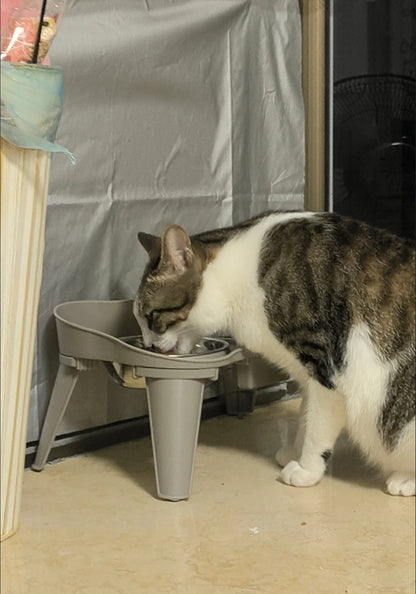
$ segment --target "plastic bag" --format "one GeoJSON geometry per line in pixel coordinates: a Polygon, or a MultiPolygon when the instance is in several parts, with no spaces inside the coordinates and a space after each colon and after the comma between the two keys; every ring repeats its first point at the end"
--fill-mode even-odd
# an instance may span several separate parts
{"type": "Polygon", "coordinates": [[[63,75],[62,68],[31,64],[19,64],[13,65],[3,61],[1,65],[1,85],[2,89],[1,104],[1,136],[11,143],[23,148],[38,149],[50,152],[64,152],[72,162],[76,162],[73,155],[65,148],[54,142],[63,107],[63,75]]]}
{"type": "Polygon", "coordinates": [[[43,63],[60,24],[65,8],[66,0],[7,0],[3,1],[2,10],[1,51],[1,60],[16,63],[43,63]]]}

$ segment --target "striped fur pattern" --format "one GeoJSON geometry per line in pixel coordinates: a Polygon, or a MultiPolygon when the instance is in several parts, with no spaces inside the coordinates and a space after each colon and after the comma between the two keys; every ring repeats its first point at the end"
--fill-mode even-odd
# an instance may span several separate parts
{"type": "Polygon", "coordinates": [[[168,352],[188,353],[199,337],[219,333],[233,336],[238,343],[287,371],[301,385],[303,397],[301,421],[294,445],[279,450],[275,457],[282,468],[282,481],[295,486],[310,486],[320,481],[339,434],[345,428],[367,458],[385,472],[387,492],[394,495],[415,495],[415,245],[383,231],[333,213],[273,212],[259,216],[240,225],[190,236],[178,225],[169,225],[160,238],[140,232],[139,239],[150,256],[134,304],[134,313],[141,327],[146,345],[168,352]]]}

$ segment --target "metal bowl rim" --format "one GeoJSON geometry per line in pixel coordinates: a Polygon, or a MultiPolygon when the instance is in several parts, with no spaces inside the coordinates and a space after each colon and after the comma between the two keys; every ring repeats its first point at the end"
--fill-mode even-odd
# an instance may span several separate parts
{"type": "MultiPolygon", "coordinates": [[[[231,345],[228,341],[223,338],[211,337],[203,337],[201,340],[204,342],[216,343],[218,346],[204,353],[175,354],[163,353],[159,353],[143,347],[132,344],[132,341],[142,339],[142,334],[120,337],[118,339],[130,345],[143,351],[150,355],[155,354],[162,354],[171,358],[180,358],[201,357],[210,356],[217,353],[224,351],[229,350],[231,345]]],[[[199,342],[198,344],[194,346],[198,346],[199,342]]]]}

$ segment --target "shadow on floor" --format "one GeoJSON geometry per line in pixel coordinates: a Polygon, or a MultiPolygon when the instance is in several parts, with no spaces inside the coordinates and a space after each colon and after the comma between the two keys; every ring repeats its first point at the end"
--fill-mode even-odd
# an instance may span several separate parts
{"type": "Polygon", "coordinates": [[[348,438],[347,434],[342,434],[338,440],[335,449],[333,458],[326,473],[338,480],[349,483],[355,483],[362,487],[370,489],[382,489],[383,485],[383,481],[379,470],[365,461],[359,450],[348,438]]]}
{"type": "Polygon", "coordinates": [[[155,499],[158,499],[154,470],[151,442],[150,436],[136,440],[120,444],[92,452],[91,456],[102,459],[119,470],[142,489],[155,499]]]}
{"type": "MultiPolygon", "coordinates": [[[[293,442],[296,433],[299,402],[285,402],[256,408],[255,413],[246,415],[241,418],[234,416],[221,416],[201,422],[198,444],[214,450],[239,450],[267,462],[276,469],[276,478],[279,474],[279,468],[274,459],[275,453],[280,446],[293,442]]],[[[157,499],[157,495],[150,436],[138,440],[122,444],[94,452],[92,455],[102,458],[119,469],[151,496],[157,499]]],[[[367,464],[356,448],[343,433],[337,442],[334,455],[328,465],[327,474],[335,479],[348,483],[354,483],[369,489],[381,489],[382,483],[378,471],[367,464]]]]}

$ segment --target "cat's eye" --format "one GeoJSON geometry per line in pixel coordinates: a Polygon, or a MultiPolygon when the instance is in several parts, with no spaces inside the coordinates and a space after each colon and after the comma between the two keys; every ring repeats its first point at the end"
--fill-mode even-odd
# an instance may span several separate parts
{"type": "Polygon", "coordinates": [[[166,320],[166,316],[163,314],[174,314],[174,312],[178,312],[183,309],[186,304],[186,302],[178,306],[175,306],[157,309],[153,309],[150,313],[144,314],[149,330],[153,331],[157,331],[157,327],[163,327],[165,332],[167,328],[168,328],[176,324],[180,320],[176,319],[169,319],[170,315],[166,320]]]}
{"type": "Polygon", "coordinates": [[[184,308],[184,307],[186,304],[186,302],[185,302],[181,304],[181,305],[163,308],[154,310],[157,314],[161,314],[166,313],[179,311],[184,308]]]}
{"type": "Polygon", "coordinates": [[[153,312],[149,312],[151,313],[147,314],[144,316],[147,322],[149,329],[151,329],[151,326],[153,322],[153,312]]]}

